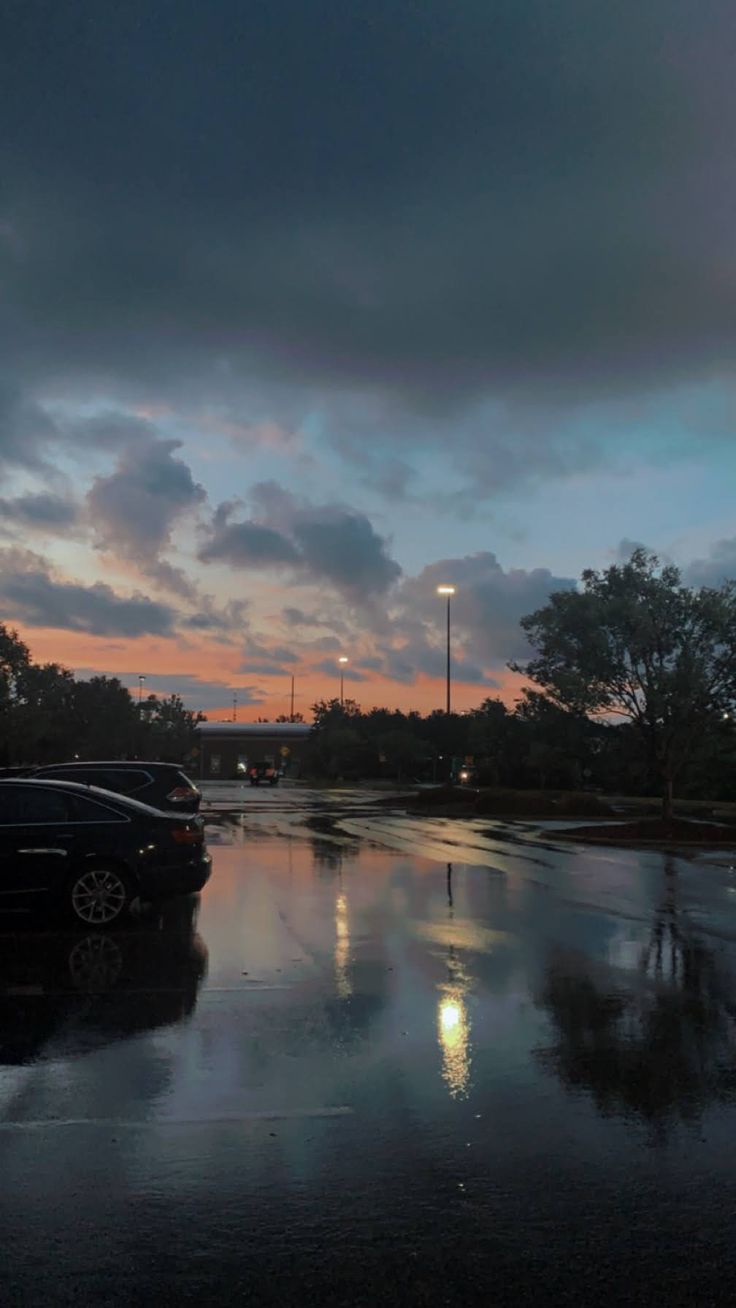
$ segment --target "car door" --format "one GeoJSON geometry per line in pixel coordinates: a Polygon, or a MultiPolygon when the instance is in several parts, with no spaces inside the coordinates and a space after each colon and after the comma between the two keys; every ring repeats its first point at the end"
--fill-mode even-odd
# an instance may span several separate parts
{"type": "Polygon", "coordinates": [[[13,783],[3,787],[0,793],[0,908],[31,907],[34,900],[63,883],[72,854],[75,830],[68,796],[64,791],[34,783],[23,785],[13,783]]]}

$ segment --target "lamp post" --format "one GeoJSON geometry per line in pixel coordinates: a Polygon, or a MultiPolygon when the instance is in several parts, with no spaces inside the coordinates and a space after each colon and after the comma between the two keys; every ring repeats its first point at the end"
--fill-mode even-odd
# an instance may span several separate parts
{"type": "Polygon", "coordinates": [[[139,673],[138,680],[139,685],[138,694],[139,717],[141,716],[142,706],[142,700],[143,686],[146,679],[145,675],[139,673]]]}
{"type": "Polygon", "coordinates": [[[446,712],[449,717],[451,710],[451,598],[455,593],[455,586],[442,584],[437,587],[437,594],[446,596],[447,601],[446,612],[446,712]]]}
{"type": "Polygon", "coordinates": [[[350,660],[345,656],[341,656],[337,659],[340,666],[340,704],[342,709],[344,702],[344,667],[350,660]]]}

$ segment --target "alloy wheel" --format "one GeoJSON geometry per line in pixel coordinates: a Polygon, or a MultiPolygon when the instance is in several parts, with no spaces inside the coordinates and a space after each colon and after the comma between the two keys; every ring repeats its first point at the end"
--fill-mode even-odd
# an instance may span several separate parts
{"type": "Polygon", "coordinates": [[[74,912],[81,921],[91,925],[109,925],[120,915],[128,899],[127,889],[125,883],[117,872],[110,870],[95,869],[83,873],[74,883],[71,890],[71,904],[74,912]]]}

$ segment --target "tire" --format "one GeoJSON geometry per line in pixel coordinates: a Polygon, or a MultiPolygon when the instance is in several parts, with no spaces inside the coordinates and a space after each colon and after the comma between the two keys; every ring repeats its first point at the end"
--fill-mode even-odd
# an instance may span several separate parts
{"type": "Polygon", "coordinates": [[[76,922],[88,928],[106,929],[119,922],[129,908],[135,894],[131,881],[125,872],[112,865],[83,868],[73,875],[67,885],[66,900],[69,913],[76,922]]]}
{"type": "Polygon", "coordinates": [[[257,779],[251,779],[250,781],[250,785],[254,787],[258,785],[259,784],[257,779]]]}
{"type": "Polygon", "coordinates": [[[271,778],[269,785],[274,786],[278,784],[278,778],[271,778]]]}

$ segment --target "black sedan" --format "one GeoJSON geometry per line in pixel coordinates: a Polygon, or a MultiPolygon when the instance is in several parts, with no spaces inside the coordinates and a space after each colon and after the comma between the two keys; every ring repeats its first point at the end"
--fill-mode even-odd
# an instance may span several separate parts
{"type": "Polygon", "coordinates": [[[201,817],[167,813],[118,794],[74,783],[19,779],[0,781],[0,911],[28,911],[40,905],[58,906],[85,926],[108,927],[122,917],[135,899],[150,901],[200,890],[209,878],[212,863],[204,842],[204,825],[201,817]]]}

